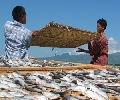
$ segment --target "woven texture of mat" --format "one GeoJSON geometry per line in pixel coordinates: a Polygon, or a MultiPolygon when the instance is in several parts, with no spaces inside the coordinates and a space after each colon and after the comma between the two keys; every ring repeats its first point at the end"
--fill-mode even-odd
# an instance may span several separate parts
{"type": "Polygon", "coordinates": [[[100,37],[100,34],[95,32],[91,32],[86,30],[84,30],[77,28],[73,28],[73,27],[62,24],[54,23],[56,22],[52,21],[43,28],[40,30],[39,31],[38,35],[33,37],[31,42],[31,46],[35,46],[48,47],[52,47],[67,48],[75,48],[82,45],[87,43],[91,41],[100,37]]]}

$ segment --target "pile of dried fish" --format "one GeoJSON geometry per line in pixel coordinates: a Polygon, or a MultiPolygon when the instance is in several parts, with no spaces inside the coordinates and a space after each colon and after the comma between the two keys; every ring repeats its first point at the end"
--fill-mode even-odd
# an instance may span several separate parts
{"type": "Polygon", "coordinates": [[[70,62],[66,62],[54,61],[51,62],[51,61],[44,60],[30,59],[26,61],[27,60],[19,59],[7,59],[1,58],[0,61],[0,66],[4,67],[2,66],[7,67],[56,67],[71,66],[75,66],[77,65],[70,62]]]}
{"type": "Polygon", "coordinates": [[[48,47],[53,47],[68,48],[74,48],[80,46],[89,42],[100,37],[100,34],[95,32],[91,32],[86,30],[83,30],[78,28],[74,28],[70,26],[62,24],[56,23],[53,21],[52,21],[39,31],[38,35],[33,37],[31,41],[31,46],[35,46],[48,47]]]}
{"type": "Polygon", "coordinates": [[[42,63],[40,61],[32,59],[25,61],[27,60],[19,59],[1,59],[0,63],[1,61],[1,66],[10,67],[41,67],[42,65],[42,63]]]}
{"type": "Polygon", "coordinates": [[[63,71],[57,72],[48,72],[45,74],[42,72],[34,72],[33,74],[29,73],[23,74],[17,71],[15,72],[10,73],[6,76],[5,74],[1,75],[0,80],[0,97],[3,98],[9,98],[9,100],[30,100],[34,99],[43,100],[50,100],[63,98],[60,100],[87,100],[91,99],[96,100],[109,100],[109,97],[107,93],[112,93],[116,95],[116,98],[120,96],[120,70],[118,70],[110,68],[111,69],[99,70],[92,70],[88,69],[84,70],[71,70],[67,72],[63,71]],[[72,96],[73,91],[74,92],[79,92],[81,93],[77,96],[72,96]],[[35,92],[38,93],[33,95],[33,94],[31,93],[35,92]]]}

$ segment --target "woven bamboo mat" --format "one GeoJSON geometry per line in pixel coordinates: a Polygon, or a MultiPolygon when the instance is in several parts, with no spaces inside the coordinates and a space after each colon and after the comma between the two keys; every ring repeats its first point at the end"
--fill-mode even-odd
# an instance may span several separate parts
{"type": "Polygon", "coordinates": [[[95,32],[91,32],[86,30],[83,30],[78,28],[74,28],[70,26],[65,25],[56,23],[53,21],[52,21],[43,28],[40,30],[39,31],[38,35],[33,37],[31,42],[31,46],[35,46],[48,47],[52,47],[67,48],[75,48],[82,45],[87,43],[91,41],[100,37],[100,34],[95,32]]]}

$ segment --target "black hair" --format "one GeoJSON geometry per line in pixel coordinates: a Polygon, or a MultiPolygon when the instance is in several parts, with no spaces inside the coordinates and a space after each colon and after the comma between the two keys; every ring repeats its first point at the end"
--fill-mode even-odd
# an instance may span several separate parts
{"type": "Polygon", "coordinates": [[[13,19],[17,21],[21,21],[20,20],[26,12],[25,13],[25,8],[21,6],[17,6],[13,9],[12,13],[13,19]]]}
{"type": "Polygon", "coordinates": [[[98,23],[105,28],[103,29],[105,30],[107,26],[107,21],[106,20],[102,18],[103,19],[100,19],[96,22],[98,23]]]}

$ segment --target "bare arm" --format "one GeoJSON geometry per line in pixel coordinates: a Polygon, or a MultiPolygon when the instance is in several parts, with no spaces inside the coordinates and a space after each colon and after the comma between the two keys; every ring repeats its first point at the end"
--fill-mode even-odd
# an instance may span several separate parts
{"type": "Polygon", "coordinates": [[[32,36],[36,36],[38,34],[39,30],[33,30],[32,32],[32,36]]]}
{"type": "Polygon", "coordinates": [[[92,48],[91,47],[91,42],[89,42],[88,45],[88,49],[92,48]]]}
{"type": "Polygon", "coordinates": [[[89,50],[86,50],[79,48],[78,49],[76,52],[82,52],[89,53],[89,50]]]}

